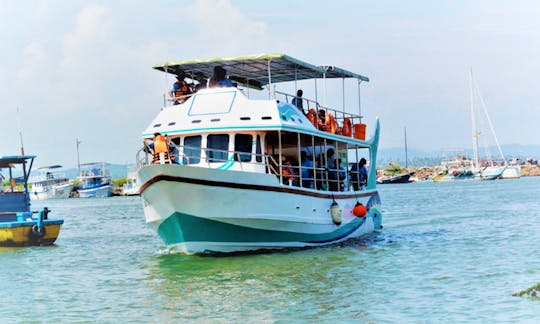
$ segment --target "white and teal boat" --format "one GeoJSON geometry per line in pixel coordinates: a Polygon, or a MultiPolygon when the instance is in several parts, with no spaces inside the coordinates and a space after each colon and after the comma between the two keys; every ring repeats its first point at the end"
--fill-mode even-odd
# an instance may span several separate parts
{"type": "Polygon", "coordinates": [[[333,109],[318,101],[317,85],[322,82],[325,90],[328,83],[344,85],[352,80],[360,91],[360,83],[369,81],[366,77],[334,66],[316,66],[282,54],[265,54],[253,56],[201,59],[166,63],[153,67],[169,75],[184,72],[194,81],[197,74],[209,77],[217,65],[225,68],[234,86],[199,89],[183,103],[174,105],[171,98],[143,133],[145,146],[137,155],[141,185],[140,191],[147,223],[154,228],[167,246],[185,253],[229,252],[327,245],[362,236],[382,228],[379,196],[376,186],[376,159],[379,134],[379,122],[375,125],[373,138],[365,140],[365,126],[360,115],[347,111],[345,106],[333,109]],[[149,142],[155,133],[167,135],[171,154],[157,159],[149,142]],[[369,167],[367,183],[359,182],[359,175],[346,167],[363,157],[368,160],[369,167]],[[304,88],[313,87],[312,94],[302,97],[303,111],[292,104],[296,88],[301,82],[304,88]],[[324,111],[325,119],[320,115],[315,111],[324,111]]]}

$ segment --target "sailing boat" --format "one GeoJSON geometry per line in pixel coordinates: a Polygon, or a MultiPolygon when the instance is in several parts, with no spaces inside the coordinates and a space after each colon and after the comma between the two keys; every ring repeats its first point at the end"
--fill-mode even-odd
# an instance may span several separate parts
{"type": "Polygon", "coordinates": [[[471,180],[492,180],[501,178],[509,167],[512,175],[516,173],[513,166],[509,166],[504,156],[497,137],[486,106],[479,89],[473,76],[472,67],[469,74],[470,78],[470,105],[471,115],[473,154],[473,160],[468,160],[461,157],[452,162],[442,162],[445,169],[445,173],[433,178],[434,181],[471,180]],[[479,140],[482,134],[479,130],[478,123],[483,121],[487,121],[499,153],[501,162],[495,163],[492,158],[488,146],[483,136],[484,143],[485,155],[486,159],[480,163],[479,154],[479,140]],[[480,102],[485,118],[481,118],[475,108],[475,98],[480,102]]]}
{"type": "MultiPolygon", "coordinates": [[[[377,183],[380,184],[388,184],[407,183],[411,182],[411,176],[413,176],[415,172],[410,172],[406,171],[408,172],[403,172],[398,174],[390,175],[383,175],[377,178],[377,183]]],[[[409,169],[408,168],[408,158],[407,141],[407,137],[406,128],[404,128],[405,148],[405,170],[409,169]]]]}

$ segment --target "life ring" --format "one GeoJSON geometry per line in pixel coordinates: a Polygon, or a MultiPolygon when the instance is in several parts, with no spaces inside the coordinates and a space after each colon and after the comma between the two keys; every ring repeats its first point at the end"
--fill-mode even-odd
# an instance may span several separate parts
{"type": "Polygon", "coordinates": [[[350,119],[351,118],[344,118],[342,131],[342,135],[344,136],[351,137],[352,133],[352,123],[350,119]]]}
{"type": "Polygon", "coordinates": [[[330,113],[328,113],[326,117],[325,127],[325,131],[330,132],[328,133],[336,134],[337,132],[337,124],[335,120],[333,115],[330,113]]]}
{"type": "Polygon", "coordinates": [[[310,107],[307,117],[316,129],[317,128],[318,128],[320,123],[319,118],[315,109],[311,108],[310,107]]]}
{"type": "Polygon", "coordinates": [[[36,238],[41,238],[45,236],[46,232],[45,226],[42,226],[42,229],[40,230],[37,224],[36,224],[32,226],[31,231],[31,235],[36,238]]]}

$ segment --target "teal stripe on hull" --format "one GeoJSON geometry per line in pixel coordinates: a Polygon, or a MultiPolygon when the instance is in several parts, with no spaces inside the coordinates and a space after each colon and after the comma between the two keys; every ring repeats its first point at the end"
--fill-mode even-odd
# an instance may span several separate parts
{"type": "Polygon", "coordinates": [[[362,218],[357,218],[345,225],[338,228],[333,232],[321,234],[313,234],[271,230],[257,229],[225,223],[176,212],[159,226],[158,233],[166,245],[188,242],[247,242],[251,243],[274,242],[294,242],[317,243],[330,243],[341,239],[351,234],[365,223],[366,217],[362,218]]]}

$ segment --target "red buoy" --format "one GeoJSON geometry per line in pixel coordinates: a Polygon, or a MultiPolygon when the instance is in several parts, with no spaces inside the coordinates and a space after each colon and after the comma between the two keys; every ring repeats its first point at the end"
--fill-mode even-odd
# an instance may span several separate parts
{"type": "Polygon", "coordinates": [[[361,203],[357,202],[353,209],[353,214],[358,217],[363,217],[367,214],[367,210],[365,206],[361,203]]]}

